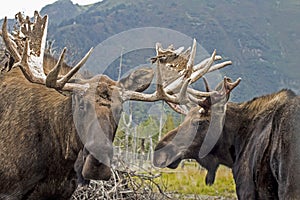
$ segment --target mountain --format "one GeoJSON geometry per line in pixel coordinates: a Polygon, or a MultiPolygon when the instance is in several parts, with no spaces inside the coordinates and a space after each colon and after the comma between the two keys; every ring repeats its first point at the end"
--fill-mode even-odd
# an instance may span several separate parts
{"type": "MultiPolygon", "coordinates": [[[[137,41],[152,42],[152,48],[147,44],[145,48],[133,50],[129,52],[124,51],[122,57],[122,69],[125,71],[142,63],[149,63],[149,58],[155,54],[155,42],[151,41],[157,36],[150,31],[157,30],[172,35],[162,36],[162,42],[165,48],[170,40],[180,45],[179,37],[196,38],[206,52],[201,52],[208,56],[215,50],[225,59],[233,60],[233,65],[219,71],[220,76],[226,75],[234,79],[241,77],[243,82],[234,90],[232,98],[235,102],[251,99],[252,97],[276,91],[281,88],[286,87],[294,89],[298,93],[300,92],[299,81],[300,70],[299,66],[300,60],[299,52],[300,46],[300,24],[297,19],[300,19],[300,2],[296,0],[275,1],[249,0],[240,1],[236,0],[207,1],[201,0],[167,0],[163,1],[149,0],[108,0],[85,6],[74,4],[69,0],[60,0],[52,4],[45,6],[40,12],[49,16],[48,40],[53,40],[58,53],[65,45],[68,49],[68,60],[77,60],[87,52],[90,47],[98,47],[98,51],[104,53],[92,64],[96,68],[107,63],[102,60],[108,59],[112,54],[121,55],[123,50],[119,41],[135,45],[137,41]],[[107,46],[101,47],[107,40],[116,47],[106,51],[107,46]],[[139,33],[140,29],[146,30],[149,34],[139,33]],[[132,34],[130,39],[126,39],[127,34],[132,34]]],[[[118,56],[109,66],[105,66],[105,72],[117,80],[120,60],[118,56]]],[[[184,47],[191,46],[191,40],[185,40],[184,47]]]]}

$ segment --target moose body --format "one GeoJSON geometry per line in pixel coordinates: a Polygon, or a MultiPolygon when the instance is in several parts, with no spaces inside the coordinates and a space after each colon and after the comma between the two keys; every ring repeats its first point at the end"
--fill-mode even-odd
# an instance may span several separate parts
{"type": "Polygon", "coordinates": [[[192,108],[187,115],[183,123],[177,128],[169,133],[160,141],[156,147],[154,157],[154,164],[159,167],[165,167],[176,168],[182,159],[192,158],[207,169],[206,184],[213,184],[218,166],[222,164],[232,168],[237,194],[239,199],[300,199],[300,98],[300,97],[295,95],[291,90],[282,90],[276,93],[256,98],[248,102],[240,103],[228,102],[226,106],[225,121],[220,136],[212,149],[207,155],[201,156],[200,152],[206,136],[211,120],[211,110],[206,110],[206,112],[200,112],[204,108],[196,107],[192,108]],[[191,139],[190,145],[182,145],[186,139],[191,139]]]}
{"type": "Polygon", "coordinates": [[[77,173],[87,179],[109,179],[111,173],[109,166],[112,155],[112,143],[122,109],[122,102],[120,96],[112,96],[113,89],[118,83],[103,75],[97,76],[96,88],[83,94],[71,93],[61,93],[51,88],[47,88],[42,85],[29,82],[23,75],[20,69],[14,68],[8,73],[1,75],[0,80],[0,94],[1,98],[0,105],[1,132],[0,137],[0,156],[1,161],[0,172],[0,198],[23,199],[39,199],[44,198],[65,199],[69,198],[77,187],[76,176],[74,169],[74,164],[80,151],[84,148],[91,150],[90,154],[85,156],[86,158],[81,167],[84,168],[77,173]],[[95,99],[90,100],[90,93],[96,93],[95,99]],[[96,115],[90,115],[95,111],[96,115]]]}
{"type": "Polygon", "coordinates": [[[10,74],[2,75],[0,79],[1,80],[0,93],[1,98],[0,105],[1,132],[0,137],[0,152],[1,158],[0,177],[1,181],[0,188],[0,198],[15,199],[36,199],[44,197],[63,199],[69,198],[76,188],[76,175],[73,166],[79,151],[84,147],[76,131],[72,116],[72,100],[70,96],[65,96],[52,89],[48,89],[41,85],[31,83],[24,78],[19,69],[14,69],[10,74]]]}

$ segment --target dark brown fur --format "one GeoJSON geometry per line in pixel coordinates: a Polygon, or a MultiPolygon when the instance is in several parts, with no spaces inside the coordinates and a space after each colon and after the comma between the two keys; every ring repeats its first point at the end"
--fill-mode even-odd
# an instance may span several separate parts
{"type": "MultiPolygon", "coordinates": [[[[112,157],[112,144],[122,108],[122,100],[113,87],[121,85],[117,82],[112,80],[105,76],[100,75],[88,80],[81,80],[82,84],[89,83],[91,87],[85,92],[61,93],[52,88],[47,88],[43,85],[31,83],[26,79],[19,68],[13,68],[11,71],[0,75],[0,125],[1,129],[0,138],[0,199],[68,199],[77,187],[76,176],[74,166],[78,153],[84,148],[88,150],[87,161],[81,163],[79,174],[85,179],[108,179],[110,175],[110,168],[102,163],[109,164],[112,157]]],[[[144,70],[140,70],[144,76],[138,77],[143,79],[144,87],[138,89],[142,91],[148,87],[152,79],[144,70]]],[[[123,84],[132,79],[136,77],[122,79],[123,84]]],[[[134,89],[138,87],[130,85],[128,86],[134,89]]],[[[138,70],[134,73],[139,74],[138,70]]]]}
{"type": "Polygon", "coordinates": [[[282,90],[276,93],[256,98],[248,102],[238,104],[230,102],[227,105],[225,123],[220,137],[217,143],[209,154],[203,158],[199,158],[199,152],[210,123],[210,115],[206,116],[199,113],[199,108],[192,108],[182,124],[163,138],[158,144],[155,151],[154,162],[155,166],[176,168],[181,160],[190,158],[195,159],[208,170],[206,181],[207,184],[213,184],[215,177],[215,172],[220,164],[226,165],[232,169],[236,185],[237,194],[239,199],[300,199],[300,97],[296,96],[291,90],[282,90]],[[189,144],[186,139],[191,140],[189,144]],[[182,145],[185,143],[190,145],[182,145]]]}

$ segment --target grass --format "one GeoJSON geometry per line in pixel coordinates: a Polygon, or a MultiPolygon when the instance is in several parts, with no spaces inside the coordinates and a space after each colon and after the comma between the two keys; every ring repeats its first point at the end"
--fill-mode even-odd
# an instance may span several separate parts
{"type": "Polygon", "coordinates": [[[199,165],[195,162],[186,162],[185,166],[182,170],[181,166],[174,170],[169,169],[147,168],[136,168],[139,170],[130,170],[126,173],[126,169],[114,172],[112,178],[108,181],[92,181],[89,186],[81,187],[76,190],[71,199],[128,199],[139,199],[176,200],[217,200],[215,199],[224,200],[236,200],[235,187],[234,181],[232,175],[231,170],[223,166],[220,166],[217,172],[215,183],[211,186],[205,185],[206,170],[198,167],[199,165]]]}
{"type": "Polygon", "coordinates": [[[224,166],[220,166],[217,172],[215,182],[212,186],[207,186],[205,183],[206,170],[202,168],[199,168],[197,162],[186,162],[185,166],[182,170],[179,166],[176,170],[162,169],[162,175],[160,178],[162,183],[165,187],[167,192],[176,192],[177,194],[188,195],[198,195],[213,196],[224,197],[232,199],[236,199],[235,186],[232,174],[230,169],[224,166]]]}

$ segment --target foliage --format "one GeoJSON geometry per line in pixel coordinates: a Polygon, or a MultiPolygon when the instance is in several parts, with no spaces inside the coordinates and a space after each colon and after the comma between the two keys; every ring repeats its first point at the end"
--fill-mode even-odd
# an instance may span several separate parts
{"type": "Polygon", "coordinates": [[[142,122],[137,126],[137,130],[139,138],[148,138],[158,134],[159,130],[159,125],[157,120],[153,119],[153,117],[151,116],[149,116],[148,119],[142,122]]]}
{"type": "Polygon", "coordinates": [[[164,135],[175,128],[175,126],[173,118],[171,114],[168,114],[165,122],[163,127],[162,128],[162,135],[164,135]]]}
{"type": "Polygon", "coordinates": [[[185,162],[184,168],[180,168],[180,167],[175,170],[162,170],[162,175],[161,179],[165,182],[165,185],[168,191],[175,191],[179,194],[183,194],[186,195],[190,194],[214,196],[220,196],[235,199],[236,197],[235,189],[235,185],[232,174],[230,169],[222,166],[218,169],[215,182],[212,186],[205,185],[205,180],[206,170],[202,168],[195,162],[185,162]]]}

